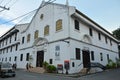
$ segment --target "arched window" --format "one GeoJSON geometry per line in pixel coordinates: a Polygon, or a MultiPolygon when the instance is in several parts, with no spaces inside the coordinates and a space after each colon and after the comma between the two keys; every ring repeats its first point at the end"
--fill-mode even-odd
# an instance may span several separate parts
{"type": "Polygon", "coordinates": [[[56,31],[58,31],[62,29],[62,20],[60,18],[57,22],[56,20],[56,31]]]}
{"type": "Polygon", "coordinates": [[[27,37],[27,42],[31,41],[30,40],[30,34],[28,34],[27,37]]]}
{"type": "Polygon", "coordinates": [[[49,35],[49,25],[47,25],[46,27],[45,25],[44,31],[44,35],[49,35]]]}
{"type": "Polygon", "coordinates": [[[37,39],[38,37],[38,33],[39,33],[37,29],[34,34],[34,39],[37,39]]]}

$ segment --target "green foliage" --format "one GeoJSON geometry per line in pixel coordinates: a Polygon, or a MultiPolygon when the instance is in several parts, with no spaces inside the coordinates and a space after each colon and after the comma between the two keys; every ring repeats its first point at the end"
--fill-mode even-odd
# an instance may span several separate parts
{"type": "Polygon", "coordinates": [[[106,66],[107,69],[110,69],[118,67],[117,66],[117,64],[110,59],[108,62],[108,64],[106,66]]]}
{"type": "Polygon", "coordinates": [[[48,64],[49,66],[49,63],[45,61],[44,63],[43,61],[43,66],[46,71],[48,64]]]}
{"type": "Polygon", "coordinates": [[[117,67],[120,67],[120,59],[116,58],[116,61],[117,67]]]}
{"type": "Polygon", "coordinates": [[[43,66],[46,71],[47,72],[52,73],[56,71],[56,67],[53,65],[51,65],[45,61],[44,63],[43,61],[43,66]]]}
{"type": "Polygon", "coordinates": [[[53,65],[48,65],[47,68],[47,72],[51,73],[56,71],[56,67],[53,65]]]}
{"type": "Polygon", "coordinates": [[[116,37],[119,41],[120,39],[120,28],[117,29],[112,32],[114,37],[116,37]]]}

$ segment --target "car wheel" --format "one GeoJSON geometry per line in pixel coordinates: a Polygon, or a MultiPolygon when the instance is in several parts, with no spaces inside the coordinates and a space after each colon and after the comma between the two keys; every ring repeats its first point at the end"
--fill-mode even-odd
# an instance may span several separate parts
{"type": "Polygon", "coordinates": [[[17,75],[14,74],[11,76],[15,77],[17,75]]]}

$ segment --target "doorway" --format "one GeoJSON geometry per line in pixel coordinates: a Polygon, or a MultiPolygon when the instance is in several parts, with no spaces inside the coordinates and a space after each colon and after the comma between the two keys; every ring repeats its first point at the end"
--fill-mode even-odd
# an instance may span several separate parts
{"type": "Polygon", "coordinates": [[[43,67],[44,55],[44,51],[38,51],[37,53],[36,66],[37,67],[43,67]]]}
{"type": "Polygon", "coordinates": [[[86,68],[90,68],[90,54],[89,50],[84,50],[82,51],[83,59],[83,67],[86,68]]]}

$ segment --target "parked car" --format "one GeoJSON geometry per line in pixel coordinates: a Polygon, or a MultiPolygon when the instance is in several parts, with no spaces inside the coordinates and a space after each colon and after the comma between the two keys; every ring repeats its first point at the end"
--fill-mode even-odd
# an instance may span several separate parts
{"type": "Polygon", "coordinates": [[[15,71],[14,69],[13,71],[12,64],[8,63],[2,63],[1,61],[0,66],[0,74],[2,78],[6,76],[10,76],[15,77],[16,76],[15,71]]]}

